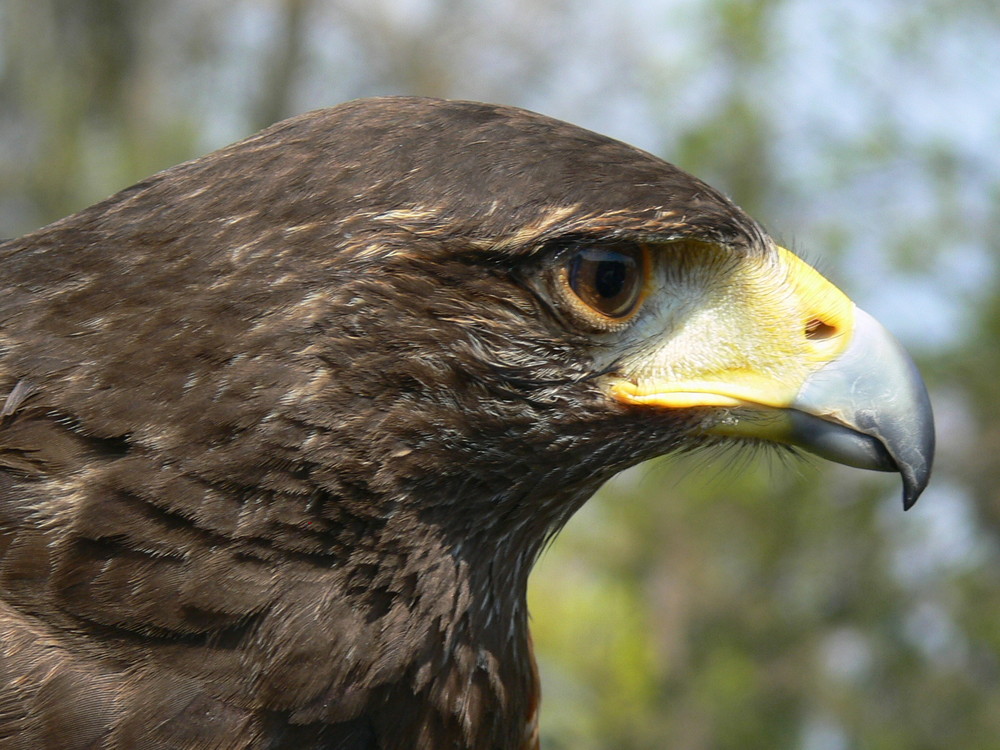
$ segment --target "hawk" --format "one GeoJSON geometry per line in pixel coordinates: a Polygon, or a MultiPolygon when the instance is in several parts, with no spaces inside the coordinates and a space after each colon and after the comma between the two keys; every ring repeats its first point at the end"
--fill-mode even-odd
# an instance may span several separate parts
{"type": "Polygon", "coordinates": [[[901,473],[907,507],[927,485],[935,438],[927,393],[909,357],[880,325],[715,189],[648,153],[559,121],[511,107],[417,98],[360,100],[287,120],[230,147],[155,175],[94,206],[0,247],[0,748],[275,748],[520,750],[537,747],[538,682],[531,653],[525,597],[527,577],[542,547],[607,477],[644,459],[703,446],[752,441],[797,446],[842,463],[901,473]]]}

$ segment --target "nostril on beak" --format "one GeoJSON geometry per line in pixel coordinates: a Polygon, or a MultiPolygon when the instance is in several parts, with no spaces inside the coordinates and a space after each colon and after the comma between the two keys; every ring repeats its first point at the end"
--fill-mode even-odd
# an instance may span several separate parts
{"type": "Polygon", "coordinates": [[[828,324],[817,318],[812,318],[807,323],[805,327],[805,334],[808,339],[813,340],[825,340],[833,337],[838,334],[838,330],[836,326],[828,324]]]}

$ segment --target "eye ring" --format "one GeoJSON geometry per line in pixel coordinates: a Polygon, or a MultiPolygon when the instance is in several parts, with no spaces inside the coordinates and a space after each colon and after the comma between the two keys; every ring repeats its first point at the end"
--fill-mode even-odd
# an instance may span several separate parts
{"type": "Polygon", "coordinates": [[[646,295],[650,273],[649,249],[644,243],[616,242],[581,246],[568,253],[560,267],[559,275],[564,297],[575,314],[589,324],[603,330],[619,328],[634,317],[646,295]]]}

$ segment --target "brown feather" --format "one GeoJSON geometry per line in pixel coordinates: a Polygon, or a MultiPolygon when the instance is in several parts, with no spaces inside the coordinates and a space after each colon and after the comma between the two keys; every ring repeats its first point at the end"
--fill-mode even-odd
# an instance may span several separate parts
{"type": "Polygon", "coordinates": [[[682,444],[686,424],[666,417],[653,421],[610,403],[594,386],[593,338],[567,325],[526,281],[567,238],[703,239],[745,254],[769,251],[762,230],[716,191],[647,153],[521,109],[421,99],[358,101],[288,120],[229,148],[163,172],[69,218],[0,246],[0,542],[0,748],[382,748],[537,748],[538,685],[527,630],[525,579],[542,545],[610,473],[682,444]]]}

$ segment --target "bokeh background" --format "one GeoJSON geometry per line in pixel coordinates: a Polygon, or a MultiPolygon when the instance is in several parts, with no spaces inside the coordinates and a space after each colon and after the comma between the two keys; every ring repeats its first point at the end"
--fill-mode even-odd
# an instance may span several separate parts
{"type": "Polygon", "coordinates": [[[662,156],[723,189],[896,332],[918,360],[930,385],[939,427],[939,460],[932,484],[913,512],[902,514],[897,479],[820,463],[728,455],[654,461],[618,476],[577,516],[538,565],[530,594],[544,693],[542,729],[545,750],[592,749],[994,750],[1000,746],[1000,349],[1000,3],[983,0],[0,0],[0,236],[17,236],[96,201],[148,174],[229,143],[283,117],[361,96],[411,93],[522,105],[621,138],[662,156]]]}

